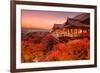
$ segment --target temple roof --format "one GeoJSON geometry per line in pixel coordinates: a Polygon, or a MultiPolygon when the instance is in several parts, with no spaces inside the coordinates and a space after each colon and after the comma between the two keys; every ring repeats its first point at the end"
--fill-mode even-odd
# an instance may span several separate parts
{"type": "Polygon", "coordinates": [[[86,27],[90,27],[90,25],[88,24],[82,23],[80,20],[72,18],[68,18],[66,22],[65,24],[64,22],[64,25],[65,27],[70,26],[79,26],[86,27]]]}
{"type": "Polygon", "coordinates": [[[65,26],[62,24],[54,24],[53,28],[55,29],[59,28],[63,28],[65,26]]]}
{"type": "Polygon", "coordinates": [[[83,13],[79,15],[74,17],[73,19],[80,20],[78,21],[83,21],[90,18],[90,14],[88,13],[83,13]]]}
{"type": "Polygon", "coordinates": [[[89,28],[90,26],[91,25],[87,24],[80,22],[83,21],[89,18],[89,14],[84,13],[84,14],[79,15],[73,18],[67,18],[66,22],[63,24],[54,24],[53,29],[53,30],[61,28],[73,26],[76,27],[85,27],[89,28]]]}

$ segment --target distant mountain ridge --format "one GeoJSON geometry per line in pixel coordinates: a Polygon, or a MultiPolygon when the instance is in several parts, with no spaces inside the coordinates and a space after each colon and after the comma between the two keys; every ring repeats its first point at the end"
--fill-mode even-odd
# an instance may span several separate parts
{"type": "Polygon", "coordinates": [[[52,29],[47,29],[35,28],[22,28],[21,32],[22,30],[22,34],[23,33],[36,32],[50,32],[51,30],[52,29]]]}
{"type": "Polygon", "coordinates": [[[21,29],[28,30],[48,30],[48,29],[36,28],[23,28],[21,29]]]}

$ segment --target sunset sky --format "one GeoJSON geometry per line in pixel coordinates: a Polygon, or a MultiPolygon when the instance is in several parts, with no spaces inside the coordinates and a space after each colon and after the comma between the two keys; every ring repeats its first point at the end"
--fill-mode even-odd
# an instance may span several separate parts
{"type": "Polygon", "coordinates": [[[67,19],[67,17],[73,18],[74,17],[82,13],[68,12],[63,12],[49,11],[44,11],[30,10],[22,10],[22,14],[21,12],[22,16],[21,23],[22,24],[22,28],[36,28],[47,29],[51,29],[52,28],[54,24],[63,24],[67,19]]]}

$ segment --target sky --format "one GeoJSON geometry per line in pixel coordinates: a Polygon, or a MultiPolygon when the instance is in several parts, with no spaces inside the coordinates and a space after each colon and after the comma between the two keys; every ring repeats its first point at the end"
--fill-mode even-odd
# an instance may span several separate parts
{"type": "Polygon", "coordinates": [[[71,18],[72,18],[80,14],[82,13],[80,13],[76,12],[78,13],[74,12],[60,12],[56,11],[58,12],[54,11],[46,11],[32,10],[22,10],[21,13],[21,17],[22,15],[21,20],[22,28],[32,28],[47,29],[51,29],[52,28],[54,24],[62,24],[66,22],[68,17],[71,18]]]}

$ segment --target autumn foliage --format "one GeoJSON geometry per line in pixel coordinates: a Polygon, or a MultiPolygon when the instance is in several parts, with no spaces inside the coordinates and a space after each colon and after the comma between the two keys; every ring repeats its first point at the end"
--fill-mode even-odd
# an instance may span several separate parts
{"type": "Polygon", "coordinates": [[[60,61],[75,60],[85,60],[90,59],[90,40],[87,38],[78,39],[70,40],[66,42],[61,42],[57,39],[56,39],[50,34],[41,35],[35,34],[29,33],[31,34],[29,34],[26,36],[22,37],[21,48],[22,48],[21,51],[21,61],[24,62],[42,62],[46,61],[44,62],[53,61],[60,61]]]}

